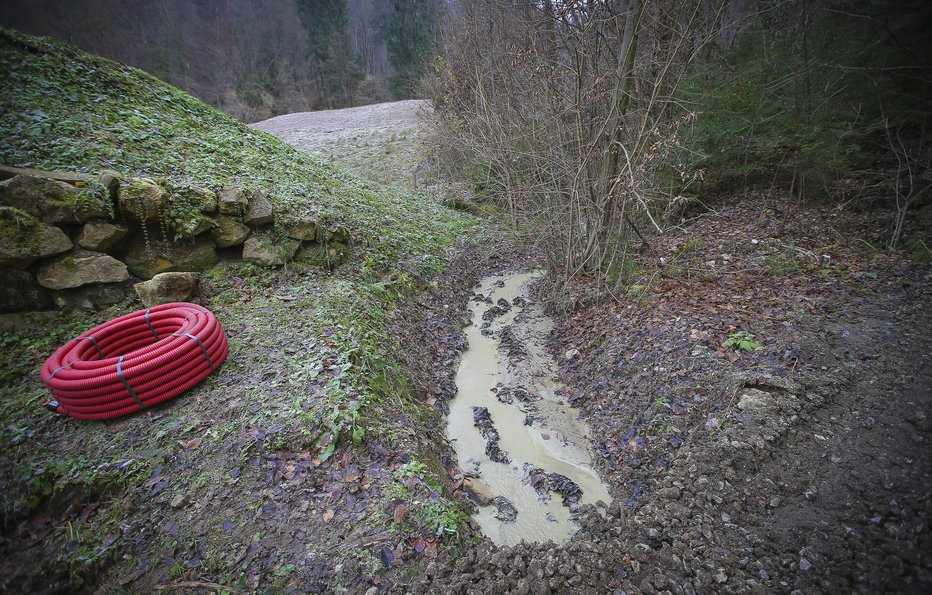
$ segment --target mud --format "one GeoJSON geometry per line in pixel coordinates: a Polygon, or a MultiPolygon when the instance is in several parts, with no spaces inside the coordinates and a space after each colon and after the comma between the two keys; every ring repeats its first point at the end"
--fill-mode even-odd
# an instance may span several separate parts
{"type": "Polygon", "coordinates": [[[460,391],[449,407],[447,434],[457,453],[460,467],[488,492],[495,495],[492,505],[480,503],[474,518],[495,543],[512,544],[521,541],[567,541],[579,528],[572,514],[580,503],[607,505],[612,500],[591,465],[589,429],[556,393],[560,386],[554,375],[556,365],[543,343],[552,325],[537,305],[529,302],[530,285],[542,276],[539,272],[488,277],[483,280],[471,304],[472,322],[466,331],[469,346],[464,353],[455,379],[460,391]]]}

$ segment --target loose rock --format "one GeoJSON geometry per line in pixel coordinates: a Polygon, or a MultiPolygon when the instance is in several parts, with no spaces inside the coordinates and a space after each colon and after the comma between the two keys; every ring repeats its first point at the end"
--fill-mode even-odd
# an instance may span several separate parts
{"type": "Polygon", "coordinates": [[[498,496],[494,498],[493,503],[496,508],[495,518],[505,523],[513,523],[517,517],[517,510],[509,500],[502,496],[498,496]]]}
{"type": "Polygon", "coordinates": [[[135,290],[146,307],[151,307],[162,304],[189,300],[197,288],[200,275],[193,272],[167,272],[155,275],[152,279],[134,285],[135,290]]]}

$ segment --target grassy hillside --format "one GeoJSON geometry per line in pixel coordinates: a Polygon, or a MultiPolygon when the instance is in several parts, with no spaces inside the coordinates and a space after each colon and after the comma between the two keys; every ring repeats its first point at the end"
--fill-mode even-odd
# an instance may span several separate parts
{"type": "MultiPolygon", "coordinates": [[[[416,459],[401,473],[373,457],[402,452],[436,466],[438,453],[424,445],[419,430],[439,415],[412,391],[388,325],[393,310],[444,266],[447,246],[473,232],[475,220],[414,195],[405,195],[349,176],[245,125],[138,70],[78,51],[56,41],[0,30],[0,163],[13,166],[94,173],[104,168],[156,178],[169,187],[198,186],[218,191],[228,183],[261,190],[274,204],[277,225],[296,215],[314,214],[318,221],[346,227],[354,239],[349,261],[332,273],[294,263],[277,272],[238,262],[222,264],[204,274],[198,301],[216,313],[230,341],[230,355],[218,372],[190,392],[152,411],[107,423],[87,423],[53,415],[42,407],[49,397],[37,371],[54,349],[88,327],[142,306],[130,300],[101,312],[60,313],[25,330],[0,334],[0,523],[11,537],[0,541],[0,591],[31,587],[48,590],[118,584],[133,591],[185,577],[212,580],[250,591],[261,585],[277,590],[295,582],[331,588],[341,579],[306,562],[317,554],[329,560],[336,541],[362,539],[378,530],[426,531],[452,545],[463,517],[416,459]],[[309,493],[349,484],[347,477],[358,477],[351,507],[340,494],[320,503],[309,493]],[[384,513],[390,494],[418,497],[404,517],[384,513]],[[350,460],[361,468],[384,468],[370,477],[347,471],[350,460]]],[[[349,574],[373,559],[363,550],[340,554],[349,574]]]]}
{"type": "Polygon", "coordinates": [[[345,225],[368,248],[369,266],[386,266],[412,252],[424,256],[422,273],[437,269],[439,251],[469,220],[425,201],[411,200],[349,176],[288,146],[276,138],[256,130],[141,71],[81,51],[50,38],[36,38],[0,29],[0,136],[0,163],[13,166],[93,173],[110,168],[127,175],[141,175],[164,181],[170,187],[200,186],[217,192],[226,184],[261,190],[272,202],[281,223],[300,215],[314,215],[318,220],[345,225]]]}

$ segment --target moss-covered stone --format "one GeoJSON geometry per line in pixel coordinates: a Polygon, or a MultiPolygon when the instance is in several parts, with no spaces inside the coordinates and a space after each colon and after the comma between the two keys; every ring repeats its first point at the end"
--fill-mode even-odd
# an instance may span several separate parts
{"type": "Polygon", "coordinates": [[[99,172],[98,179],[100,183],[113,193],[115,194],[118,189],[123,177],[120,173],[114,170],[104,169],[99,172]]]}
{"type": "Polygon", "coordinates": [[[65,252],[71,249],[73,245],[71,241],[61,229],[41,222],[33,216],[19,209],[11,207],[0,207],[0,266],[21,269],[26,268],[36,260],[65,252]]]}
{"type": "Polygon", "coordinates": [[[125,264],[108,255],[102,253],[81,250],[77,250],[72,254],[60,257],[44,264],[39,270],[37,277],[40,284],[44,287],[55,290],[68,289],[90,284],[111,283],[116,283],[128,280],[130,276],[125,264]]]}
{"type": "Polygon", "coordinates": [[[233,187],[227,187],[222,190],[219,196],[219,213],[225,215],[241,219],[248,205],[248,198],[245,192],[241,188],[233,187]]]}
{"type": "Polygon", "coordinates": [[[108,205],[109,196],[102,185],[81,181],[74,182],[81,187],[50,178],[21,174],[0,183],[0,204],[14,207],[33,215],[45,223],[60,224],[79,223],[93,219],[110,219],[112,210],[108,205]]]}
{"type": "Polygon", "coordinates": [[[88,222],[82,228],[77,238],[77,245],[88,250],[99,252],[109,252],[116,249],[127,236],[130,230],[125,226],[104,222],[88,222]]]}
{"type": "Polygon", "coordinates": [[[161,216],[166,205],[166,194],[160,185],[148,178],[132,178],[121,183],[118,190],[118,203],[120,211],[125,217],[137,223],[157,223],[161,216]]]}
{"type": "Polygon", "coordinates": [[[239,245],[244,242],[251,232],[250,228],[242,223],[231,218],[221,215],[215,219],[216,226],[212,229],[208,235],[215,243],[218,248],[225,248],[239,245]]]}
{"type": "Polygon", "coordinates": [[[294,260],[301,263],[330,270],[335,269],[345,262],[348,255],[348,249],[346,245],[338,242],[332,242],[327,244],[319,243],[308,244],[301,247],[296,254],[294,260]]]}
{"type": "Polygon", "coordinates": [[[317,227],[316,222],[308,219],[295,221],[287,226],[288,230],[287,233],[288,237],[299,240],[306,241],[312,241],[316,239],[317,227]]]}
{"type": "Polygon", "coordinates": [[[318,240],[328,242],[326,243],[348,244],[351,238],[349,230],[343,226],[335,225],[330,225],[325,228],[318,228],[318,240]]]}
{"type": "Polygon", "coordinates": [[[206,188],[192,188],[190,191],[196,198],[202,213],[209,214],[216,213],[218,209],[218,198],[217,194],[206,188]]]}
{"type": "Polygon", "coordinates": [[[121,302],[126,299],[129,289],[126,283],[111,283],[107,284],[93,284],[54,292],[54,301],[57,307],[64,309],[74,308],[88,310],[101,310],[107,307],[121,302]]]}
{"type": "Polygon", "coordinates": [[[216,264],[219,259],[213,242],[206,238],[202,237],[176,242],[168,242],[164,241],[152,242],[147,246],[144,238],[140,235],[133,238],[128,251],[125,257],[125,261],[131,272],[138,277],[145,279],[150,279],[159,273],[171,271],[192,271],[199,272],[207,270],[216,264]]]}
{"type": "Polygon", "coordinates": [[[270,234],[263,233],[252,236],[245,241],[243,251],[243,260],[262,266],[281,266],[292,259],[300,246],[300,241],[288,238],[277,238],[270,234]]]}
{"type": "Polygon", "coordinates": [[[263,225],[273,222],[274,218],[272,205],[266,197],[259,191],[253,191],[250,195],[249,202],[242,220],[248,225],[263,225]]]}

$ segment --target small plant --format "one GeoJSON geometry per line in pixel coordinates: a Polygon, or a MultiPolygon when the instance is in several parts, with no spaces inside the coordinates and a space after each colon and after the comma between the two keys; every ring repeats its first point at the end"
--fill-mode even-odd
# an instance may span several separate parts
{"type": "Polygon", "coordinates": [[[415,460],[412,460],[399,466],[397,470],[397,474],[402,477],[422,476],[425,471],[427,471],[427,467],[425,464],[415,460]]]}
{"type": "Polygon", "coordinates": [[[754,335],[746,331],[740,331],[730,335],[723,344],[726,347],[734,347],[738,350],[754,350],[763,348],[763,345],[753,341],[754,335]]]}
{"type": "Polygon", "coordinates": [[[430,529],[439,537],[445,535],[458,535],[458,530],[461,523],[465,523],[467,518],[465,514],[457,508],[455,504],[442,501],[425,504],[423,511],[425,522],[430,529]]]}
{"type": "Polygon", "coordinates": [[[400,465],[396,471],[396,475],[401,478],[415,477],[419,479],[432,490],[437,493],[443,493],[443,488],[442,484],[429,474],[429,470],[426,464],[412,459],[410,462],[400,465]]]}
{"type": "Polygon", "coordinates": [[[681,246],[676,249],[674,253],[674,258],[677,258],[685,254],[696,250],[702,247],[702,240],[699,238],[691,238],[681,246]]]}
{"type": "Polygon", "coordinates": [[[781,276],[800,270],[800,265],[794,256],[779,253],[766,256],[763,261],[764,266],[769,274],[773,276],[781,276]]]}

